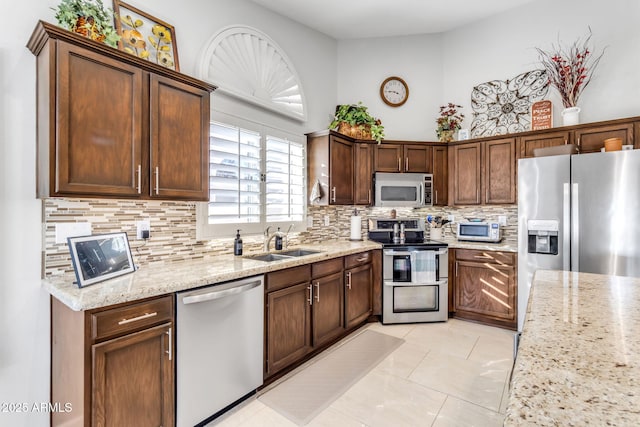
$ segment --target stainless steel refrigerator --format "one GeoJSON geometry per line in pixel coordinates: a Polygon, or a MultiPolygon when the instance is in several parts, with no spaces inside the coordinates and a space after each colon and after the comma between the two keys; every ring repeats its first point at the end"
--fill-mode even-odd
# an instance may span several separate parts
{"type": "Polygon", "coordinates": [[[532,277],[536,269],[566,270],[624,276],[640,277],[640,150],[622,150],[624,151],[520,159],[518,163],[518,330],[522,331],[532,277]]]}

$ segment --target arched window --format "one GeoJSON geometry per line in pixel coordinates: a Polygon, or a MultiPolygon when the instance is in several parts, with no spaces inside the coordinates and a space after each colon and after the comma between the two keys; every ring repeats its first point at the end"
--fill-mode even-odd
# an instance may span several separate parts
{"type": "Polygon", "coordinates": [[[239,25],[225,28],[211,38],[202,56],[199,71],[199,78],[217,85],[219,91],[301,121],[306,121],[306,103],[299,77],[293,65],[281,48],[265,34],[253,28],[239,25]]]}

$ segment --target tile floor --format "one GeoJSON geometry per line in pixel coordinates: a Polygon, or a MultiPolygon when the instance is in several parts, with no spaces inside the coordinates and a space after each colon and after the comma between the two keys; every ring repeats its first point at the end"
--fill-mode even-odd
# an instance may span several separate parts
{"type": "MultiPolygon", "coordinates": [[[[435,427],[502,426],[508,394],[508,382],[512,366],[513,332],[450,318],[446,323],[394,325],[368,324],[366,328],[402,338],[406,341],[389,356],[309,423],[309,427],[392,426],[431,426],[435,427]]],[[[255,398],[253,398],[209,425],[219,427],[296,427],[292,422],[255,398]]]]}

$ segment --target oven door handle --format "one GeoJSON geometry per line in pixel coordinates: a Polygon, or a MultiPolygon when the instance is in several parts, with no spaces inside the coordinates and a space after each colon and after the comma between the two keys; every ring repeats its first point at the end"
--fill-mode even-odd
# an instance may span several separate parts
{"type": "Polygon", "coordinates": [[[385,250],[383,253],[386,255],[392,256],[395,255],[411,255],[411,252],[407,251],[386,250],[385,250]]]}
{"type": "Polygon", "coordinates": [[[395,282],[387,280],[383,281],[384,286],[393,287],[405,287],[428,286],[439,286],[448,284],[448,279],[444,277],[444,279],[431,282],[422,282],[418,283],[412,282],[395,282]]]}

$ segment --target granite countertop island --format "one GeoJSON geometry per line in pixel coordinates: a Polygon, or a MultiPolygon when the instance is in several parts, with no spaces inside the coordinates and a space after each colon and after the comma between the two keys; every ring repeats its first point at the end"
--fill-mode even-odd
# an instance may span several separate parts
{"type": "Polygon", "coordinates": [[[640,426],[640,279],[584,273],[539,270],[535,273],[516,361],[513,370],[510,394],[504,426],[571,426],[598,425],[640,426]]]}
{"type": "Polygon", "coordinates": [[[82,288],[74,284],[76,277],[72,274],[54,276],[43,279],[42,285],[50,294],[75,311],[87,310],[147,298],[251,276],[287,268],[380,248],[381,244],[371,241],[361,241],[357,242],[336,240],[310,245],[302,245],[298,248],[311,249],[320,253],[283,260],[265,262],[240,256],[226,255],[214,255],[193,260],[170,263],[145,265],[132,273],[82,288]]]}

